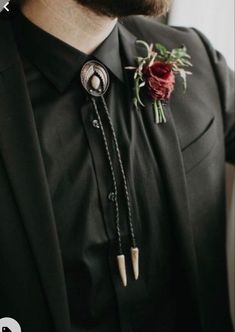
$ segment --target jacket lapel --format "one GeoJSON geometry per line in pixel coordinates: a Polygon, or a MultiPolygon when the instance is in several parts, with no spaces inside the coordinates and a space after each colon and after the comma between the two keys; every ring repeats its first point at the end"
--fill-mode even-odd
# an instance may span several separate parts
{"type": "MultiPolygon", "coordinates": [[[[145,100],[146,109],[139,111],[143,113],[143,120],[148,128],[150,137],[155,137],[155,141],[158,142],[156,147],[158,156],[158,161],[168,198],[169,210],[171,212],[172,222],[176,231],[177,240],[180,250],[180,254],[183,260],[186,274],[191,288],[191,292],[195,302],[199,304],[198,278],[198,274],[192,226],[190,220],[185,173],[179,141],[174,122],[170,106],[166,106],[166,113],[167,123],[158,125],[154,123],[154,117],[151,100],[145,100]]],[[[140,44],[136,44],[137,38],[132,34],[119,22],[119,35],[125,59],[127,62],[124,66],[137,66],[135,61],[137,56],[146,56],[146,50],[140,44]]],[[[129,85],[133,87],[133,73],[129,69],[127,76],[129,85]]]]}
{"type": "Polygon", "coordinates": [[[69,317],[62,263],[56,229],[45,172],[31,106],[28,94],[22,66],[16,50],[9,23],[1,22],[1,36],[0,45],[6,52],[0,52],[0,152],[2,156],[22,219],[39,273],[43,287],[57,332],[69,331],[69,317]]]}

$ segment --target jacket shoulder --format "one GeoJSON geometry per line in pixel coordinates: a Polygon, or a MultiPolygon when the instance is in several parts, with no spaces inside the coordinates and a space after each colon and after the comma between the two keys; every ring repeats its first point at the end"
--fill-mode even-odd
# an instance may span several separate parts
{"type": "Polygon", "coordinates": [[[195,30],[191,28],[170,26],[159,22],[156,19],[142,16],[129,16],[129,17],[122,19],[121,22],[127,29],[139,39],[142,39],[150,43],[162,42],[163,43],[170,48],[178,47],[183,44],[193,47],[197,46],[203,48],[203,44],[199,35],[195,30]]]}
{"type": "Polygon", "coordinates": [[[9,65],[17,56],[17,51],[13,34],[11,21],[9,19],[5,19],[5,17],[1,15],[0,16],[0,70],[9,65]]]}

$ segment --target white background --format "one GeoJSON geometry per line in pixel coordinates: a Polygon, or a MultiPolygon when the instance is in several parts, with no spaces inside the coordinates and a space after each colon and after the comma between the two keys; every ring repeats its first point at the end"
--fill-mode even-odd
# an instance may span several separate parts
{"type": "Polygon", "coordinates": [[[229,66],[234,69],[234,0],[227,0],[223,1],[219,0],[173,0],[168,23],[172,25],[179,25],[191,27],[195,27],[202,31],[210,40],[213,44],[215,48],[222,52],[226,56],[229,66]]]}

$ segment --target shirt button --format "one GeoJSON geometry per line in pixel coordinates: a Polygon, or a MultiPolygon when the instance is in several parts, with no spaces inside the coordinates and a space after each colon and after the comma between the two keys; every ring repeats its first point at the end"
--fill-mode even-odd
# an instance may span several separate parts
{"type": "Polygon", "coordinates": [[[92,121],[92,123],[93,127],[97,128],[101,128],[100,127],[98,120],[96,120],[96,119],[92,121]]]}
{"type": "Polygon", "coordinates": [[[108,195],[108,199],[113,202],[115,201],[115,193],[114,192],[110,192],[108,195]]]}

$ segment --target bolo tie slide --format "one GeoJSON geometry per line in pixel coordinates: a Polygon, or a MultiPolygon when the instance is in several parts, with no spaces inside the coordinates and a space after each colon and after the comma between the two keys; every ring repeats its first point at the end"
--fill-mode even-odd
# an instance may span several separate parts
{"type": "Polygon", "coordinates": [[[118,269],[123,285],[127,287],[127,278],[125,256],[123,252],[120,225],[120,219],[118,197],[118,188],[115,174],[112,160],[104,127],[97,104],[97,99],[100,99],[111,131],[115,149],[117,155],[118,163],[121,173],[125,195],[128,214],[128,220],[129,232],[131,239],[131,246],[130,250],[133,272],[135,280],[137,280],[139,276],[139,250],[137,246],[132,221],[132,215],[130,199],[127,183],[120,151],[115,131],[104,96],[108,89],[110,82],[109,74],[106,68],[102,64],[97,61],[88,61],[83,66],[81,72],[81,82],[86,91],[90,96],[94,111],[98,120],[108,161],[112,179],[114,190],[115,221],[117,240],[117,248],[118,246],[117,259],[118,269]]]}

